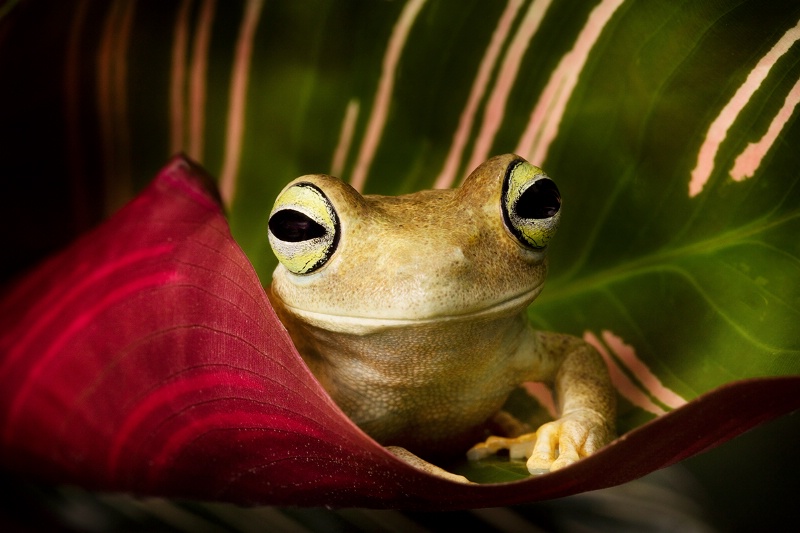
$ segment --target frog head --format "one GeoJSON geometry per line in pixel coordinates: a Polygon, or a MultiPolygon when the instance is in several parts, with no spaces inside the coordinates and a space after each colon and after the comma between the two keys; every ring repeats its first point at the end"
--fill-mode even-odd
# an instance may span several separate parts
{"type": "Polygon", "coordinates": [[[269,219],[269,241],[280,263],[273,275],[272,294],[294,313],[331,330],[412,324],[521,311],[540,293],[546,274],[546,247],[559,226],[561,197],[555,183],[541,170],[516,155],[502,155],[484,162],[456,189],[423,191],[400,196],[362,195],[340,179],[320,174],[303,176],[289,183],[278,196],[269,219]]]}

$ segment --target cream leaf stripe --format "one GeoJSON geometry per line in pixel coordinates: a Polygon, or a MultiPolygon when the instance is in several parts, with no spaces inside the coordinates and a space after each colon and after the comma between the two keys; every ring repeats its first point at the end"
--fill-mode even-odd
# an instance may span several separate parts
{"type": "Polygon", "coordinates": [[[207,86],[206,82],[211,31],[213,25],[216,0],[204,0],[197,24],[192,50],[192,62],[190,74],[189,93],[190,110],[189,117],[189,136],[188,155],[198,161],[202,161],[204,154],[204,137],[206,92],[207,86]]]}
{"type": "MultiPolygon", "coordinates": [[[[696,166],[692,171],[689,186],[689,196],[694,197],[700,193],[710,178],[715,166],[714,162],[720,146],[727,136],[728,131],[739,115],[766,78],[774,65],[800,38],[800,20],[797,25],[787,31],[759,61],[733,96],[710,126],[699,151],[696,166]]],[[[744,159],[736,175],[743,171],[745,166],[744,159]]],[[[750,157],[756,154],[754,147],[754,152],[745,156],[750,157]]],[[[754,164],[751,160],[749,167],[754,164]]]]}
{"type": "Polygon", "coordinates": [[[605,361],[613,384],[620,394],[634,405],[659,417],[666,412],[662,407],[654,403],[652,398],[673,410],[687,403],[685,399],[662,384],[660,380],[637,355],[633,348],[612,332],[605,330],[601,332],[602,341],[590,331],[586,331],[583,337],[586,342],[595,347],[605,361]],[[637,384],[629,377],[628,372],[637,380],[637,384]],[[613,357],[609,351],[614,353],[613,357]]]}
{"type": "Polygon", "coordinates": [[[531,40],[535,35],[547,10],[551,4],[551,0],[535,0],[529,7],[523,20],[512,41],[501,65],[497,81],[487,103],[481,128],[476,140],[474,149],[468,164],[469,171],[475,168],[488,158],[496,134],[505,115],[506,106],[509,95],[518,75],[522,60],[531,40]]]}
{"type": "Polygon", "coordinates": [[[127,53],[134,16],[136,3],[130,0],[117,1],[112,4],[105,19],[97,60],[97,68],[98,112],[104,147],[105,205],[107,216],[119,208],[133,195],[130,172],[130,125],[128,119],[127,90],[127,53]]]}
{"type": "Polygon", "coordinates": [[[415,20],[426,0],[409,0],[405,5],[391,35],[383,61],[381,76],[368,123],[351,180],[351,185],[357,190],[361,191],[366,181],[366,177],[379,144],[387,118],[392,95],[397,67],[410,30],[415,20]]]}
{"type": "Polygon", "coordinates": [[[657,405],[629,378],[610,354],[605,345],[591,332],[587,331],[583,335],[584,340],[595,348],[603,358],[606,363],[612,383],[619,393],[633,405],[653,414],[657,416],[663,415],[666,411],[657,405]]]}
{"type": "Polygon", "coordinates": [[[571,51],[564,56],[550,78],[530,117],[528,124],[517,145],[516,153],[526,158],[534,164],[542,166],[547,156],[549,148],[556,136],[567,105],[590,53],[600,36],[603,30],[619,7],[623,4],[625,0],[604,0],[592,10],[571,51]]]}
{"type": "Polygon", "coordinates": [[[627,344],[618,336],[607,330],[602,330],[601,336],[606,345],[610,348],[651,396],[663,404],[673,409],[680,407],[685,404],[686,400],[662,384],[660,380],[637,355],[633,347],[627,344]]]}
{"type": "Polygon", "coordinates": [[[354,98],[349,101],[345,111],[345,114],[340,131],[339,140],[335,149],[331,165],[331,175],[341,177],[343,172],[347,156],[349,152],[355,130],[355,126],[359,112],[360,106],[360,101],[354,98]]]}
{"type": "Polygon", "coordinates": [[[206,81],[211,31],[213,24],[216,0],[203,0],[196,24],[192,46],[192,57],[188,79],[189,104],[188,123],[188,140],[186,128],[187,57],[189,53],[189,29],[193,0],[182,0],[177,12],[171,56],[172,62],[170,84],[170,154],[184,150],[189,157],[202,162],[204,149],[205,108],[207,85],[206,81]]]}
{"type": "Polygon", "coordinates": [[[220,176],[220,192],[224,205],[229,207],[232,203],[235,195],[237,177],[240,163],[245,121],[245,107],[250,65],[254,39],[258,22],[263,5],[263,0],[248,0],[246,7],[235,49],[234,62],[231,75],[229,108],[227,115],[226,138],[222,170],[220,176]]]}
{"type": "Polygon", "coordinates": [[[522,4],[521,0],[509,0],[496,26],[481,62],[470,92],[466,106],[461,114],[444,167],[435,181],[434,188],[450,188],[456,180],[456,175],[463,153],[471,131],[479,104],[485,94],[490,77],[500,53],[502,46],[510,32],[512,24],[522,4]]]}
{"type": "Polygon", "coordinates": [[[193,0],[182,0],[178,10],[173,31],[174,37],[171,56],[170,95],[170,153],[174,154],[184,149],[184,87],[186,79],[186,58],[188,38],[188,29],[190,9],[193,0]]]}
{"type": "Polygon", "coordinates": [[[777,139],[779,134],[786,125],[800,102],[800,80],[798,80],[792,88],[786,98],[782,107],[769,126],[767,131],[761,139],[754,143],[750,143],[736,159],[730,173],[731,178],[736,181],[741,181],[753,176],[761,164],[763,160],[777,139]]]}
{"type": "Polygon", "coordinates": [[[552,390],[546,385],[540,382],[527,382],[523,384],[523,386],[527,393],[539,403],[541,407],[545,409],[549,416],[554,419],[558,418],[558,411],[552,390]]]}

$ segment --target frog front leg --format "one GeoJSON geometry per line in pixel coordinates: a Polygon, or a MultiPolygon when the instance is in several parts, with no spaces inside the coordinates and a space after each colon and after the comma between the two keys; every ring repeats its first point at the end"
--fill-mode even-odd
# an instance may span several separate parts
{"type": "Polygon", "coordinates": [[[540,474],[559,469],[593,453],[612,440],[615,433],[616,397],[604,362],[594,348],[582,340],[573,336],[529,330],[530,335],[529,342],[524,342],[522,348],[534,352],[532,362],[529,355],[522,358],[531,364],[532,371],[524,381],[541,381],[553,384],[559,405],[559,419],[542,425],[536,432],[512,438],[492,437],[472,448],[468,453],[468,458],[472,460],[480,459],[503,449],[508,449],[512,458],[527,458],[527,468],[531,474],[540,474]]]}

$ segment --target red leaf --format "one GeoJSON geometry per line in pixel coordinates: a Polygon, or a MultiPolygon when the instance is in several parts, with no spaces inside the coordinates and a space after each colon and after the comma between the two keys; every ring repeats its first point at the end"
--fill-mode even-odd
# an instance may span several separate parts
{"type": "Polygon", "coordinates": [[[209,181],[198,167],[177,156],[142,194],[109,221],[25,278],[0,303],[0,462],[6,468],[58,482],[76,483],[90,488],[247,503],[314,505],[347,505],[449,509],[504,505],[558,497],[626,482],[717,445],[758,424],[800,407],[800,376],[752,380],[726,386],[629,433],[594,456],[561,471],[525,481],[493,485],[463,485],[428,476],[394,458],[349,421],[310,374],[272,310],[256,274],[232,237],[209,181]]]}

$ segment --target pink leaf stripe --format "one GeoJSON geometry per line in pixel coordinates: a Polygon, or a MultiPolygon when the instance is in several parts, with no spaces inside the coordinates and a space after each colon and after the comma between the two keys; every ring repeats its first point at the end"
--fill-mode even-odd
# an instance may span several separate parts
{"type": "Polygon", "coordinates": [[[595,347],[605,361],[613,384],[619,393],[634,405],[655,415],[661,415],[665,413],[665,409],[653,402],[651,397],[657,400],[666,407],[677,408],[685,404],[686,400],[662,384],[660,380],[637,355],[633,347],[625,344],[623,340],[606,329],[602,333],[603,343],[592,332],[586,331],[583,337],[585,341],[595,347]],[[620,362],[635,378],[638,384],[631,379],[621,367],[620,362]],[[607,347],[613,352],[614,356],[610,354],[607,347]]]}
{"type": "MultiPolygon", "coordinates": [[[[710,126],[698,154],[696,166],[692,171],[689,186],[689,197],[697,196],[711,177],[715,164],[715,160],[719,149],[739,115],[745,108],[780,58],[791,49],[800,38],[800,20],[796,26],[788,30],[760,60],[750,72],[746,79],[710,126]]],[[[779,114],[782,118],[772,124],[764,140],[769,145],[747,150],[758,150],[744,156],[747,163],[737,161],[732,172],[735,180],[739,181],[755,170],[771,144],[782,126],[791,114],[791,110],[797,104],[796,93],[789,96],[779,114]]]]}
{"type": "Polygon", "coordinates": [[[408,36],[416,18],[423,6],[426,0],[409,0],[405,5],[391,35],[383,61],[381,75],[369,119],[352,175],[351,184],[355,189],[361,191],[366,181],[370,166],[377,150],[388,116],[398,66],[408,36]]]}
{"type": "Polygon", "coordinates": [[[219,181],[220,185],[220,194],[226,205],[230,206],[233,202],[236,190],[240,160],[243,147],[244,131],[246,116],[246,100],[250,70],[250,65],[258,23],[263,5],[263,0],[252,0],[247,3],[237,42],[230,82],[230,99],[227,117],[225,152],[223,165],[219,181]]]}
{"type": "Polygon", "coordinates": [[[632,346],[625,344],[623,340],[609,331],[605,330],[601,333],[604,341],[632,373],[645,389],[656,399],[668,407],[673,409],[685,404],[686,400],[662,384],[660,380],[637,355],[632,346]]]}
{"type": "Polygon", "coordinates": [[[531,397],[535,398],[538,402],[546,411],[551,418],[556,419],[558,412],[552,390],[543,383],[528,382],[523,384],[523,387],[531,397]]]}
{"type": "Polygon", "coordinates": [[[440,509],[495,506],[552,498],[623,483],[717,445],[755,425],[799,407],[800,376],[753,380],[729,385],[685,405],[628,434],[594,456],[560,472],[520,482],[492,485],[464,485],[428,476],[399,461],[355,427],[332,402],[307,369],[272,310],[253,269],[231,236],[217,200],[201,169],[177,156],[145,191],[110,220],[28,275],[0,303],[0,466],[55,482],[77,483],[85,487],[153,495],[230,501],[244,504],[347,505],[440,509]]]}
{"type": "MultiPolygon", "coordinates": [[[[506,6],[498,22],[489,44],[481,61],[478,72],[474,80],[466,106],[463,110],[443,169],[435,182],[435,188],[450,188],[454,182],[463,151],[467,143],[479,105],[489,84],[491,73],[501,52],[502,46],[511,30],[513,22],[522,3],[517,0],[510,0],[506,6]]],[[[505,100],[508,92],[497,86],[492,94],[482,128],[486,132],[478,137],[477,142],[484,145],[480,153],[488,152],[490,145],[499,126],[489,123],[490,118],[499,122],[504,114],[505,100]]],[[[519,61],[515,61],[518,54],[510,53],[501,68],[502,87],[510,89],[518,71],[519,61]]],[[[534,11],[535,2],[529,9],[528,14],[522,24],[523,28],[531,28],[528,33],[534,33],[539,23],[530,24],[530,13],[534,11]]],[[[515,37],[510,49],[518,52],[521,43],[519,38],[515,37]]]]}
{"type": "Polygon", "coordinates": [[[655,404],[642,389],[635,384],[622,369],[603,343],[591,332],[588,331],[584,333],[584,340],[593,346],[603,358],[606,363],[612,383],[620,395],[637,407],[656,415],[663,415],[666,411],[661,407],[655,404]]]}

